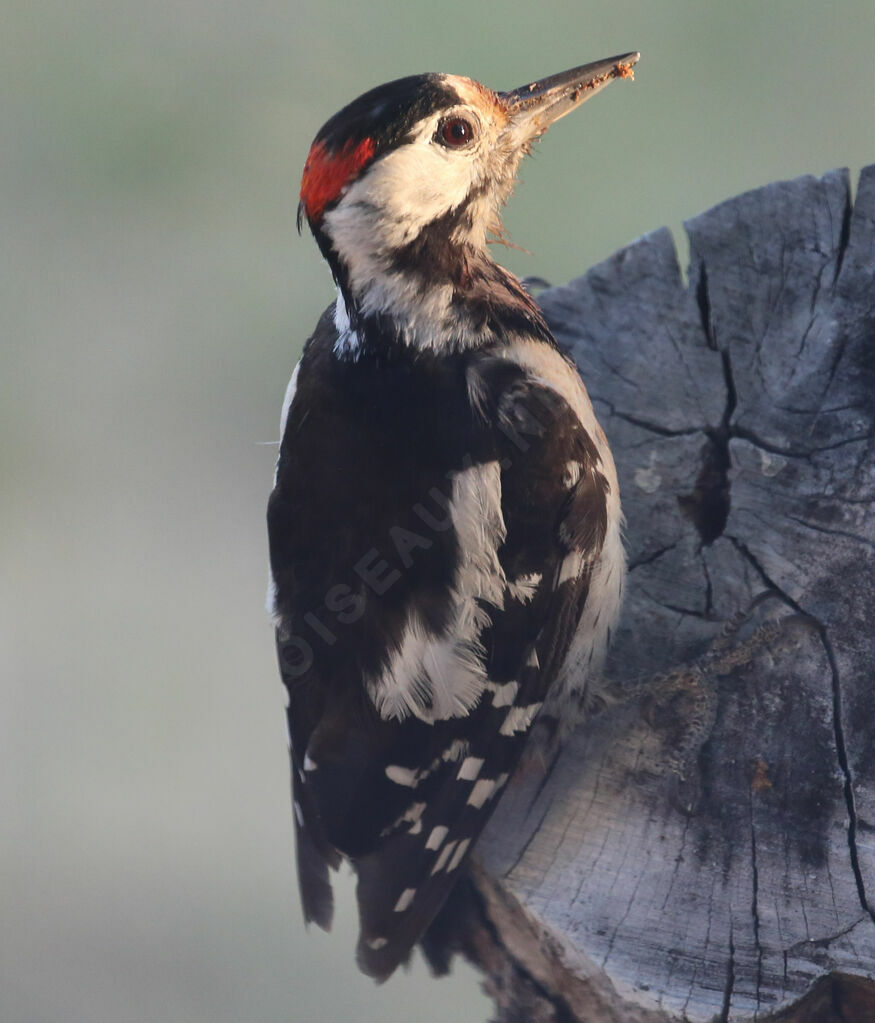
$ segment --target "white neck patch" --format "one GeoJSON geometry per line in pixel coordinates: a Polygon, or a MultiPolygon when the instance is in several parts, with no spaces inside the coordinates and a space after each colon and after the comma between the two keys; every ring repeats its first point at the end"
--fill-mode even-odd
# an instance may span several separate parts
{"type": "Polygon", "coordinates": [[[334,355],[340,358],[355,361],[359,356],[361,348],[361,340],[357,332],[352,329],[345,301],[341,292],[338,287],[334,316],[334,323],[338,335],[333,348],[334,355]]]}

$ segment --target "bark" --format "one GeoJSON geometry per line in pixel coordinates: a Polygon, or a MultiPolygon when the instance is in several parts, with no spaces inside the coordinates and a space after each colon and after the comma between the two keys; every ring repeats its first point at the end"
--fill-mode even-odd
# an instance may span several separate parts
{"type": "Polygon", "coordinates": [[[613,695],[577,729],[554,764],[527,770],[510,786],[478,847],[479,862],[467,900],[456,898],[455,944],[484,969],[502,1020],[704,1021],[715,1020],[871,1021],[875,1016],[875,643],[873,639],[875,523],[875,166],[863,170],[854,206],[846,171],[774,184],[729,201],[689,221],[690,283],[684,284],[668,229],[643,237],[571,284],[543,292],[539,299],[558,338],[577,360],[615,454],[628,526],[629,587],[607,672],[613,695]]]}

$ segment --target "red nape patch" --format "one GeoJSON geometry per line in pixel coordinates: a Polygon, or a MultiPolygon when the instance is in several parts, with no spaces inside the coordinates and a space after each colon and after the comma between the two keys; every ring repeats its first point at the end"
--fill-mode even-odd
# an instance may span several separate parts
{"type": "Polygon", "coordinates": [[[312,146],[304,168],[301,186],[301,200],[309,219],[314,220],[320,218],[326,205],[336,199],[345,185],[356,176],[362,167],[372,159],[375,147],[372,139],[367,138],[355,145],[348,141],[336,154],[329,153],[323,142],[318,141],[312,146]]]}

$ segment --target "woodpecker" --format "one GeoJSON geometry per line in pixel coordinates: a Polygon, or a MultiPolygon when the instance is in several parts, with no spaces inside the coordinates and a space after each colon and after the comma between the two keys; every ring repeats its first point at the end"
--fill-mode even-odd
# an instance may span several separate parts
{"type": "Polygon", "coordinates": [[[329,873],[347,859],[356,871],[360,930],[357,957],[361,970],[381,981],[408,957],[446,899],[516,766],[535,719],[565,721],[603,656],[620,606],[625,570],[617,476],[609,448],[575,366],[559,349],[535,301],[514,276],[491,259],[486,241],[501,237],[499,212],[511,193],[519,163],[547,128],[616,78],[630,77],[639,54],[630,53],[585,65],[507,92],[495,92],[470,79],[447,74],[417,74],[371,89],[328,120],[311,145],[301,184],[298,228],[306,221],[333,275],[338,293],[307,342],[285,395],[275,482],[268,508],[271,579],[268,603],[275,626],[280,671],[287,692],[298,875],[304,918],[328,930],[334,909],[329,873]]]}

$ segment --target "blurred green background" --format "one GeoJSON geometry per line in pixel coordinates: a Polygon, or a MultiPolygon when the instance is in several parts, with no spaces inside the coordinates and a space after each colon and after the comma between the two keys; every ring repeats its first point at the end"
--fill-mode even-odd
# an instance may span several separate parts
{"type": "Polygon", "coordinates": [[[553,130],[527,165],[505,222],[523,251],[497,252],[515,271],[563,282],[643,232],[668,224],[681,239],[680,221],[735,193],[781,178],[848,164],[854,173],[875,158],[875,5],[871,1],[643,0],[483,4],[211,2],[207,0],[81,0],[77,3],[7,0],[0,33],[0,488],[2,511],[0,595],[0,1018],[5,1023],[318,1021],[483,1021],[490,1009],[469,969],[436,985],[421,964],[379,989],[354,971],[351,884],[344,881],[336,932],[304,934],[295,889],[281,692],[265,613],[266,547],[263,521],[285,384],[308,331],[333,292],[312,240],[294,233],[298,180],[310,140],[325,119],[359,92],[389,78],[425,70],[452,71],[504,89],[580,63],[638,47],[643,53],[635,84],[619,83],[553,130]]]}

